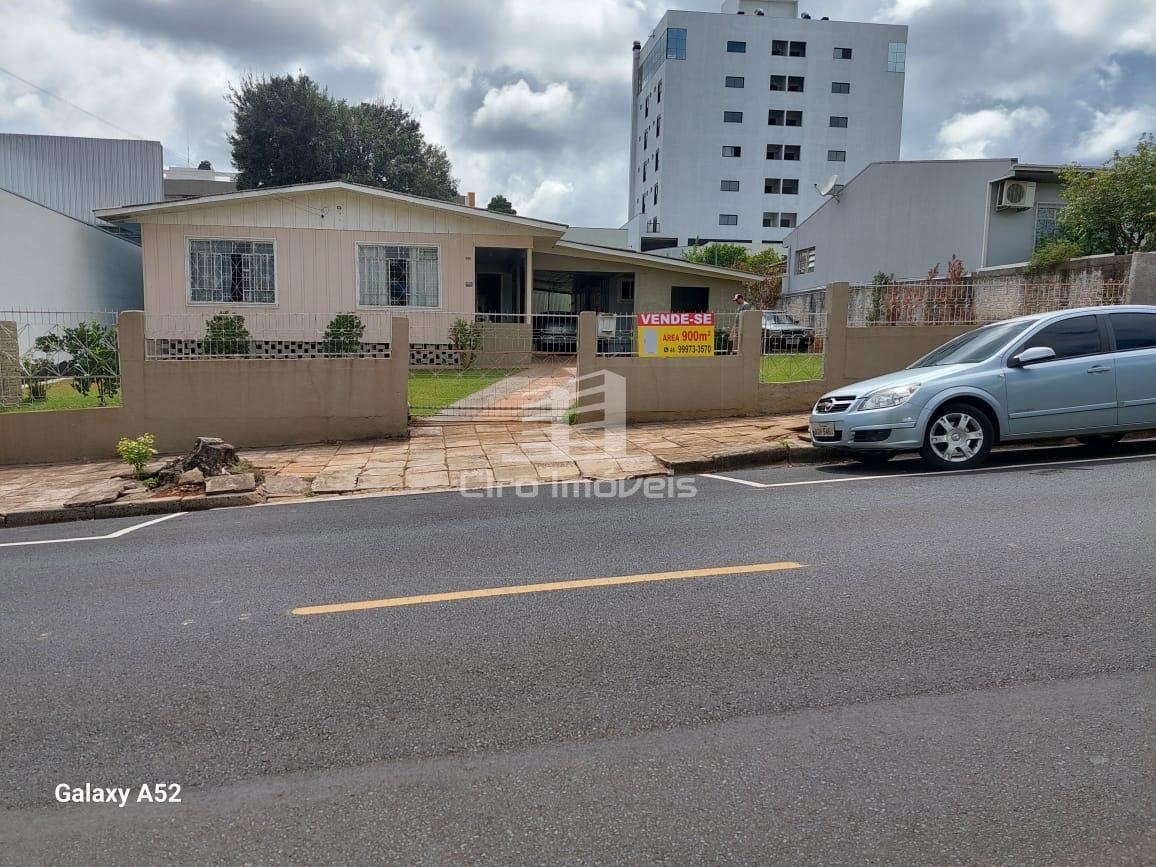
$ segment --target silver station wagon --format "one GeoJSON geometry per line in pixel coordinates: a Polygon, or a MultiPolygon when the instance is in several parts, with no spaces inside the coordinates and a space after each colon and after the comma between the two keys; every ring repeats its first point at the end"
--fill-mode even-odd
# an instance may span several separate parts
{"type": "Polygon", "coordinates": [[[813,444],[867,463],[883,462],[903,451],[919,451],[925,462],[938,469],[966,469],[980,465],[997,442],[1073,437],[1090,446],[1110,446],[1130,431],[1156,429],[1156,306],[1124,305],[1082,308],[1022,317],[984,326],[953,339],[901,371],[846,386],[824,395],[815,405],[809,422],[813,444]]]}

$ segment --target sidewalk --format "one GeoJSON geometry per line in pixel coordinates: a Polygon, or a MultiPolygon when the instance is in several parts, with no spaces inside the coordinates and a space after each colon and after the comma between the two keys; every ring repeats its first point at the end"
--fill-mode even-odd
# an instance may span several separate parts
{"type": "Polygon", "coordinates": [[[109,482],[127,469],[119,460],[0,468],[0,527],[104,516],[147,514],[316,496],[376,492],[401,493],[505,484],[594,479],[621,479],[722,466],[732,459],[785,460],[794,450],[806,450],[806,415],[767,417],[634,425],[627,428],[625,446],[608,451],[600,438],[567,427],[560,435],[558,426],[512,422],[476,422],[414,425],[409,440],[383,440],[239,450],[239,455],[264,481],[254,494],[207,495],[195,488],[148,493],[135,483],[109,482]]]}

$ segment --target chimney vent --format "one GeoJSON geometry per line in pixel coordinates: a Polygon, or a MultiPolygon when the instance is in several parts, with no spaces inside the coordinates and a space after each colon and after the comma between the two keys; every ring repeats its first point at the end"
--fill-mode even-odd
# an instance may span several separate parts
{"type": "Polygon", "coordinates": [[[467,205],[472,208],[476,207],[476,196],[475,192],[467,192],[467,205]]]}

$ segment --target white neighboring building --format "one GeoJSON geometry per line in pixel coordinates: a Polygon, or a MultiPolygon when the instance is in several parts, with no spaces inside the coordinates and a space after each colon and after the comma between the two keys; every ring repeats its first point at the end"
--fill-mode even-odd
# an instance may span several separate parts
{"type": "MultiPolygon", "coordinates": [[[[156,201],[162,198],[162,147],[160,142],[11,134],[0,134],[0,311],[24,311],[90,313],[140,309],[143,304],[139,227],[110,224],[94,216],[94,209],[123,205],[138,201],[156,201]]],[[[47,327],[53,317],[27,317],[47,327]]],[[[22,343],[35,334],[21,332],[22,343]]]]}
{"type": "Polygon", "coordinates": [[[799,17],[797,0],[724,0],[721,13],[668,11],[643,46],[635,42],[628,229],[630,246],[644,251],[675,250],[695,242],[726,241],[750,245],[781,244],[787,234],[824,201],[817,189],[834,174],[844,181],[873,162],[899,158],[907,37],[907,26],[858,23],[799,17]]]}

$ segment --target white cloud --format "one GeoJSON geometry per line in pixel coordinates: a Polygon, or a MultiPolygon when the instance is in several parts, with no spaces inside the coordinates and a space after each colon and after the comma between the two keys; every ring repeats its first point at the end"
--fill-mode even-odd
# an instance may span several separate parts
{"type": "Polygon", "coordinates": [[[480,129],[499,129],[506,126],[551,130],[570,122],[574,103],[574,95],[566,84],[552,84],[540,92],[534,92],[523,78],[514,84],[490,90],[486,93],[481,106],[474,114],[473,125],[480,129]]]}
{"type": "Polygon", "coordinates": [[[538,186],[522,204],[515,200],[516,209],[521,213],[534,216],[541,219],[566,221],[562,217],[567,213],[568,205],[574,194],[574,184],[551,179],[547,179],[541,182],[538,186]]]}
{"type": "Polygon", "coordinates": [[[1095,45],[1100,49],[1127,50],[1156,54],[1156,4],[1148,0],[1031,0],[1019,0],[1022,15],[1029,15],[1047,21],[1066,37],[1078,42],[1095,45]]]}
{"type": "Polygon", "coordinates": [[[1048,124],[1051,118],[1046,110],[1038,106],[1025,106],[1009,110],[1004,106],[965,113],[957,113],[941,125],[937,137],[941,148],[940,157],[950,159],[962,159],[995,156],[1020,156],[1016,153],[994,153],[992,148],[998,145],[1015,150],[1015,136],[1026,129],[1039,129],[1048,124]]]}
{"type": "Polygon", "coordinates": [[[1108,159],[1116,151],[1131,151],[1142,133],[1156,131],[1156,109],[1150,106],[1141,106],[1133,109],[1116,108],[1094,112],[1092,127],[1084,133],[1069,151],[1069,155],[1076,159],[1102,161],[1108,159]]]}

